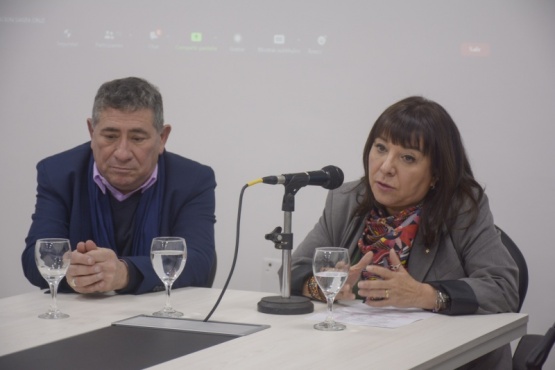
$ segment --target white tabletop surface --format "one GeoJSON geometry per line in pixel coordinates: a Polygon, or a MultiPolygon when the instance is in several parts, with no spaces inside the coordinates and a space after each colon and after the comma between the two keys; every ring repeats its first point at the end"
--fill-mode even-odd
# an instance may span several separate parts
{"type": "MultiPolygon", "coordinates": [[[[228,290],[210,320],[228,322],[271,325],[270,328],[245,336],[157,365],[156,369],[184,369],[194,365],[194,369],[270,369],[345,368],[430,369],[451,369],[526,334],[528,316],[524,314],[475,315],[451,317],[440,315],[394,329],[349,325],[344,332],[323,332],[312,329],[315,322],[307,319],[310,315],[274,315],[257,312],[257,303],[261,298],[272,294],[257,292],[228,290]],[[382,364],[375,367],[371,364],[382,364]]],[[[58,296],[59,307],[71,318],[60,320],[46,320],[36,317],[50,305],[50,295],[40,291],[0,299],[0,356],[108,326],[117,321],[138,315],[149,314],[160,309],[165,302],[164,292],[146,294],[137,296],[62,294],[58,296]]],[[[211,311],[221,289],[185,288],[172,291],[172,304],[189,318],[201,320],[211,311]]],[[[315,303],[315,311],[326,311],[326,306],[321,303],[315,303]]]]}

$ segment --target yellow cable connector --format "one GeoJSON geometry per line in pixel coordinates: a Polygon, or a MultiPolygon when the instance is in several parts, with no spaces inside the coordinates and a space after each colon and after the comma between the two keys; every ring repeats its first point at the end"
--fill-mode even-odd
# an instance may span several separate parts
{"type": "Polygon", "coordinates": [[[254,180],[247,183],[247,186],[251,186],[256,184],[264,182],[263,181],[263,179],[261,178],[254,180]]]}

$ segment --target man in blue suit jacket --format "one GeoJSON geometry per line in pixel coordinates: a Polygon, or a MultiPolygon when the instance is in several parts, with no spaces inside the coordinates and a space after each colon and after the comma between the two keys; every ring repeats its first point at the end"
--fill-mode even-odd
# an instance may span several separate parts
{"type": "Polygon", "coordinates": [[[41,161],[37,164],[37,201],[22,260],[25,275],[32,284],[44,288],[49,287],[37,269],[34,258],[34,246],[37,239],[51,237],[68,238],[74,248],[66,278],[60,285],[60,291],[75,291],[79,293],[112,292],[138,294],[163,289],[163,284],[153,270],[149,255],[152,238],[158,236],[180,236],[186,240],[188,253],[185,269],[173,286],[206,286],[215,257],[214,234],[215,214],[215,178],[213,170],[209,167],[166,151],[165,146],[172,127],[164,124],[162,98],[156,87],[142,79],[131,77],[107,82],[100,87],[95,98],[92,118],[87,120],[91,141],[41,161]]]}

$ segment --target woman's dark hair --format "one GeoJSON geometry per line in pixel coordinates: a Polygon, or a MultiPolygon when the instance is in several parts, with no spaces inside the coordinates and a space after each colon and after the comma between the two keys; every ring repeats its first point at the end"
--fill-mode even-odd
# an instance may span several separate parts
{"type": "Polygon", "coordinates": [[[479,202],[484,194],[483,189],[474,178],[457,126],[444,108],[438,104],[422,97],[413,96],[402,100],[392,105],[383,112],[372,127],[364,148],[363,159],[365,175],[361,180],[365,187],[365,195],[355,214],[364,216],[374,207],[383,207],[375,199],[369,184],[369,153],[377,137],[389,140],[394,144],[409,148],[418,148],[431,159],[432,175],[436,181],[435,185],[425,196],[422,208],[420,227],[424,242],[429,246],[433,245],[444,224],[450,229],[460,212],[471,212],[469,227],[475,220],[478,213],[479,202]]]}

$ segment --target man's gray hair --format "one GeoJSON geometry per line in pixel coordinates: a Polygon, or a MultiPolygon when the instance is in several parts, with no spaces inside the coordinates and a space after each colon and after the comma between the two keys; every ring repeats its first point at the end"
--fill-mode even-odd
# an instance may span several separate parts
{"type": "Polygon", "coordinates": [[[98,122],[102,111],[106,109],[111,108],[126,112],[133,112],[142,109],[148,109],[154,112],[154,125],[158,133],[162,131],[164,122],[162,97],[157,87],[143,79],[135,77],[128,77],[107,82],[101,85],[95,97],[92,114],[92,120],[93,128],[98,122]]]}

